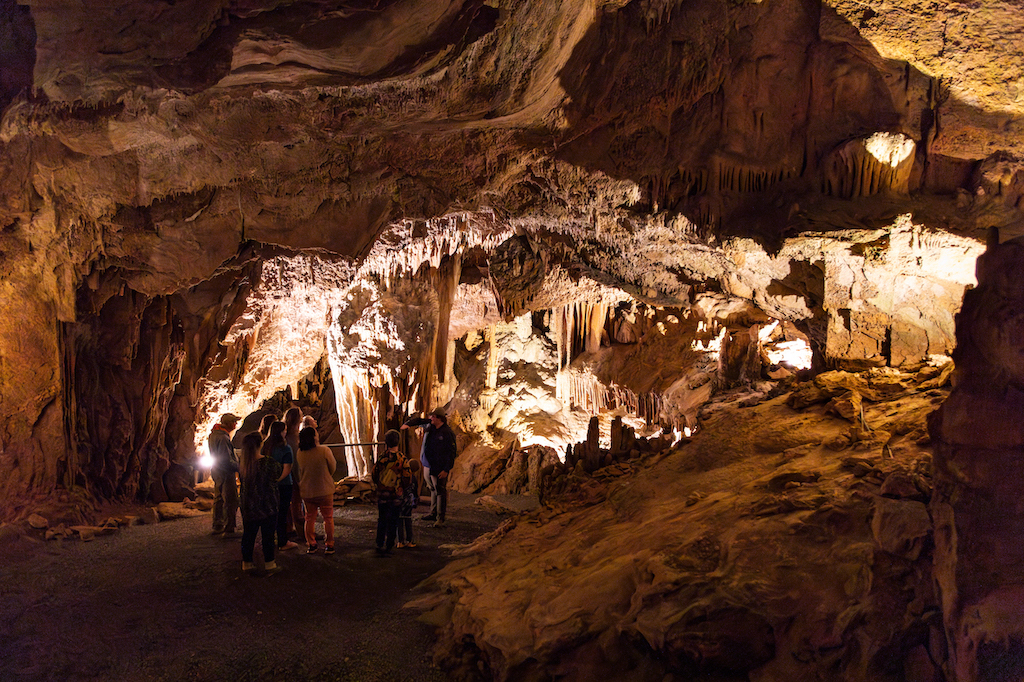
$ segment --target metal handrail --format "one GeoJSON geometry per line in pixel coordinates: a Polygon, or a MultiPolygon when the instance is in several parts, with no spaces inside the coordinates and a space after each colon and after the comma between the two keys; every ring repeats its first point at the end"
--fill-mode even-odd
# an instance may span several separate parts
{"type": "Polygon", "coordinates": [[[373,445],[384,444],[384,441],[378,442],[352,443],[323,444],[327,447],[345,447],[368,446],[373,445]]]}

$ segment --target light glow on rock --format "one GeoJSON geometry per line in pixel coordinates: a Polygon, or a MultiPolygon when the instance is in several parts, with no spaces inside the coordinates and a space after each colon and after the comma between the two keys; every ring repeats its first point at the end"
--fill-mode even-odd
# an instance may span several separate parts
{"type": "Polygon", "coordinates": [[[722,344],[727,333],[727,329],[723,327],[716,336],[707,341],[695,340],[692,345],[693,350],[707,353],[717,359],[719,352],[720,354],[722,344]]]}
{"type": "Polygon", "coordinates": [[[865,141],[865,148],[876,160],[893,168],[897,167],[914,153],[915,147],[914,141],[902,134],[880,132],[872,135],[865,141]]]}
{"type": "Polygon", "coordinates": [[[773,364],[783,364],[798,369],[810,369],[812,361],[812,351],[807,341],[800,339],[789,341],[784,341],[765,348],[766,353],[773,364]]]}

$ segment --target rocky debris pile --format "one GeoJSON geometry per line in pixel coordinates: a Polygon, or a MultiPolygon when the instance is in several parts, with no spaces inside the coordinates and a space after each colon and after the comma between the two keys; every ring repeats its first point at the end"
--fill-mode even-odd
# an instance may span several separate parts
{"type": "Polygon", "coordinates": [[[376,501],[376,493],[373,484],[369,481],[354,476],[347,477],[337,482],[334,494],[334,502],[335,506],[343,506],[353,504],[374,504],[376,501]]]}
{"type": "Polygon", "coordinates": [[[89,542],[97,537],[114,534],[121,529],[133,525],[155,523],[166,518],[180,518],[201,513],[193,510],[185,510],[180,503],[163,503],[154,507],[143,508],[138,514],[126,514],[110,516],[95,524],[68,524],[62,521],[51,525],[50,520],[38,513],[31,514],[25,521],[27,533],[48,540],[78,539],[89,542]],[[185,512],[188,511],[193,511],[192,515],[185,512]]]}
{"type": "Polygon", "coordinates": [[[134,525],[154,524],[163,521],[200,516],[213,507],[213,482],[209,481],[196,486],[197,499],[180,502],[163,502],[156,505],[137,508],[131,513],[123,513],[89,518],[80,512],[75,515],[75,521],[70,521],[67,515],[55,510],[53,516],[43,510],[31,514],[20,524],[7,524],[8,534],[24,534],[47,540],[60,540],[79,539],[83,541],[90,541],[98,537],[111,535],[124,528],[134,525]]]}
{"type": "Polygon", "coordinates": [[[769,681],[815,679],[884,682],[937,679],[944,655],[941,614],[932,582],[931,454],[924,449],[927,416],[945,399],[948,367],[922,368],[909,372],[830,373],[817,382],[792,382],[751,402],[748,391],[723,393],[690,439],[653,455],[611,463],[589,472],[583,456],[564,474],[562,493],[549,488],[540,510],[509,519],[495,538],[483,538],[425,584],[429,591],[410,605],[441,626],[434,659],[456,679],[483,679],[648,680],[666,677],[769,681]],[[835,396],[855,388],[864,398],[853,423],[828,405],[835,396]],[[812,388],[821,392],[814,401],[800,402],[812,388]]]}

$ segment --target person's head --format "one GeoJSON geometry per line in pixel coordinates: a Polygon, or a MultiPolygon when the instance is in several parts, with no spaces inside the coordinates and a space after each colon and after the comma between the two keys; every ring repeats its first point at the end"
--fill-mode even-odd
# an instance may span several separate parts
{"type": "Polygon", "coordinates": [[[416,459],[410,459],[409,464],[410,469],[411,473],[415,474],[421,467],[420,462],[416,459]]]}
{"type": "Polygon", "coordinates": [[[276,421],[270,425],[268,434],[266,435],[261,452],[266,456],[270,456],[273,451],[273,449],[286,442],[284,436],[286,429],[284,422],[276,421]]]}
{"type": "Polygon", "coordinates": [[[300,427],[302,416],[301,410],[297,407],[291,407],[286,412],[284,418],[284,422],[287,428],[287,432],[292,433],[298,430],[300,427]]]}
{"type": "Polygon", "coordinates": [[[309,450],[314,448],[317,444],[317,430],[311,427],[305,427],[299,433],[299,438],[298,442],[300,450],[309,450]]]}
{"type": "Polygon", "coordinates": [[[239,417],[231,413],[226,413],[220,416],[219,423],[221,427],[230,432],[235,430],[240,420],[239,417]]]}
{"type": "Polygon", "coordinates": [[[386,447],[390,450],[399,448],[401,438],[400,433],[396,430],[393,429],[386,432],[384,439],[386,447]]]}
{"type": "Polygon", "coordinates": [[[239,469],[241,476],[246,477],[252,471],[261,447],[263,443],[263,439],[258,432],[249,432],[242,440],[241,456],[239,460],[239,469]]]}
{"type": "Polygon", "coordinates": [[[302,416],[301,424],[302,428],[311,427],[316,429],[318,425],[316,419],[310,415],[302,416]]]}
{"type": "Polygon", "coordinates": [[[263,416],[259,429],[259,433],[265,438],[267,438],[269,434],[271,425],[277,421],[277,416],[272,413],[263,416]]]}
{"type": "Polygon", "coordinates": [[[431,423],[435,428],[439,428],[443,424],[447,423],[447,416],[445,411],[443,408],[439,407],[431,411],[428,417],[431,423]]]}

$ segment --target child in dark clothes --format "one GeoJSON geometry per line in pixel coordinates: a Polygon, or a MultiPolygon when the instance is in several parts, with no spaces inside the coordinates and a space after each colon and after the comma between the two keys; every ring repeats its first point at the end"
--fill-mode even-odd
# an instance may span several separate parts
{"type": "Polygon", "coordinates": [[[405,495],[400,515],[397,533],[398,541],[396,546],[400,548],[404,547],[409,548],[416,547],[413,537],[412,513],[419,500],[419,491],[417,475],[420,465],[418,461],[410,459],[409,464],[411,474],[409,487],[405,495]]]}

